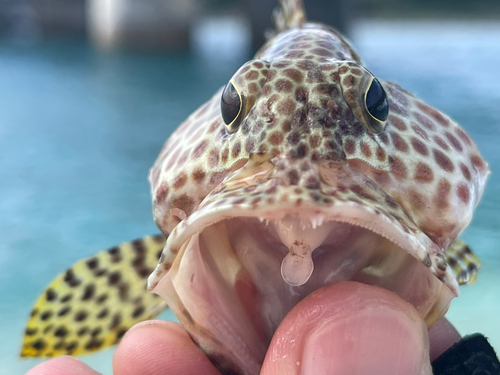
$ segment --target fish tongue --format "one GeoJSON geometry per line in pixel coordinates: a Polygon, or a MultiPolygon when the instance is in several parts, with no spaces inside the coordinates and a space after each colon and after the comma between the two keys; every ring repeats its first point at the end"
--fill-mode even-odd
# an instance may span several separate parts
{"type": "Polygon", "coordinates": [[[281,274],[284,281],[291,286],[300,286],[306,283],[312,275],[314,268],[314,263],[312,258],[312,254],[315,249],[322,244],[331,231],[333,224],[328,222],[323,224],[321,218],[317,219],[313,221],[309,220],[305,221],[297,217],[286,216],[283,220],[273,222],[274,227],[282,242],[289,250],[288,254],[283,258],[281,265],[281,274]]]}

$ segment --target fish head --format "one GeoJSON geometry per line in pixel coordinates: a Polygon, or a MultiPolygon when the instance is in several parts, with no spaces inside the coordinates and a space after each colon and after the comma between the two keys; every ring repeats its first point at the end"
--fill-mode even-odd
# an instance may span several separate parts
{"type": "Polygon", "coordinates": [[[220,367],[245,373],[257,373],[274,330],[289,310],[304,297],[324,285],[349,280],[378,285],[393,291],[413,305],[429,325],[445,314],[452,298],[458,295],[458,285],[445,259],[444,251],[468,224],[484,189],[488,168],[471,139],[458,124],[396,84],[377,78],[367,69],[347,42],[334,29],[314,24],[306,24],[299,29],[290,29],[279,34],[238,70],[215,96],[190,117],[169,139],[150,173],[156,224],[168,237],[164,252],[149,282],[149,288],[164,298],[196,342],[220,367]]]}

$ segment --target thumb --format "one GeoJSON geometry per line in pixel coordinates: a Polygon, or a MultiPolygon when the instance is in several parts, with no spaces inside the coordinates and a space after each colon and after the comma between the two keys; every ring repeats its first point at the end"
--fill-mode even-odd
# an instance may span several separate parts
{"type": "Polygon", "coordinates": [[[262,369],[261,375],[276,375],[280,374],[295,375],[323,375],[394,374],[423,375],[432,374],[429,358],[429,342],[426,326],[413,306],[403,300],[394,293],[381,288],[355,282],[346,282],[319,289],[304,299],[287,315],[278,328],[269,347],[262,369]]]}

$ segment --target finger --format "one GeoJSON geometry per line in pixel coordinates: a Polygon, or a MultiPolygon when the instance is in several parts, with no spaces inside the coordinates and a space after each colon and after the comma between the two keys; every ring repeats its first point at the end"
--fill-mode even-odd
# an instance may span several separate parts
{"type": "Polygon", "coordinates": [[[303,300],[287,315],[278,328],[273,338],[263,365],[262,375],[274,375],[279,373],[316,375],[399,374],[416,375],[431,374],[427,329],[424,322],[413,307],[395,294],[382,288],[354,282],[345,282],[338,284],[324,287],[314,292],[303,300]]]}
{"type": "Polygon", "coordinates": [[[46,361],[36,366],[26,373],[25,375],[97,375],[101,374],[93,370],[85,364],[74,357],[64,356],[62,357],[54,358],[46,361]]]}
{"type": "Polygon", "coordinates": [[[450,347],[457,342],[461,340],[461,336],[452,324],[445,318],[441,318],[428,330],[430,345],[430,358],[431,362],[437,358],[443,353],[450,347]]]}
{"type": "Polygon", "coordinates": [[[113,365],[114,375],[157,375],[174,374],[179,375],[196,374],[221,375],[219,373],[201,350],[196,346],[188,335],[177,323],[162,321],[148,321],[136,324],[124,337],[115,352],[113,359],[113,365]]]}

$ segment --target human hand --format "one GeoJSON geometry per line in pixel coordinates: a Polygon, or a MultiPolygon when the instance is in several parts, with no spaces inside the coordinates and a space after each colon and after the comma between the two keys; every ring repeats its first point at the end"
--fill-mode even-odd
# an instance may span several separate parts
{"type": "MultiPolygon", "coordinates": [[[[408,374],[423,375],[432,374],[430,363],[461,337],[446,319],[441,319],[428,331],[415,309],[395,294],[384,289],[353,282],[347,282],[321,288],[303,300],[287,315],[278,328],[269,347],[260,375],[327,374],[408,374]]],[[[115,375],[157,375],[169,373],[179,375],[196,374],[221,375],[203,353],[192,341],[179,324],[165,321],[147,321],[136,325],[125,335],[115,352],[113,360],[113,371],[115,375]]],[[[45,362],[33,368],[25,375],[94,375],[98,373],[73,357],[59,357],[45,362]]]]}

